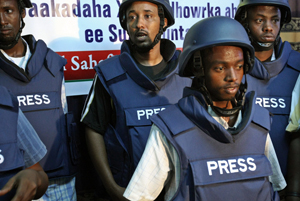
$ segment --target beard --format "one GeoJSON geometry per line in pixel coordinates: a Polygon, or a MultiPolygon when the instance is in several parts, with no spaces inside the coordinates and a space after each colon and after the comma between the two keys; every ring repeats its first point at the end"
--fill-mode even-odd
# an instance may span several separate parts
{"type": "Polygon", "coordinates": [[[18,40],[17,35],[11,36],[4,36],[0,34],[0,49],[7,50],[7,49],[11,49],[16,44],[18,40]]]}
{"type": "Polygon", "coordinates": [[[135,50],[136,51],[140,53],[146,53],[150,51],[153,47],[153,40],[152,42],[150,38],[147,39],[147,40],[142,43],[140,43],[138,44],[132,41],[131,42],[132,46],[135,50]]]}

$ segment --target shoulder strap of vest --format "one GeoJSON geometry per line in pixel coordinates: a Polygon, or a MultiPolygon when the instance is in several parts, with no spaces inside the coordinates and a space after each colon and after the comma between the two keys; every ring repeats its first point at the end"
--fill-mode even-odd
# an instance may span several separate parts
{"type": "Polygon", "coordinates": [[[95,68],[96,71],[99,75],[101,71],[101,73],[106,81],[109,81],[125,73],[125,71],[122,67],[119,61],[119,55],[115,56],[114,56],[99,63],[95,68]]]}
{"type": "Polygon", "coordinates": [[[173,135],[176,135],[192,128],[196,126],[181,112],[181,110],[176,106],[178,105],[172,105],[165,110],[159,113],[158,116],[161,118],[173,135]]]}
{"type": "Polygon", "coordinates": [[[271,121],[270,114],[268,110],[256,104],[254,104],[254,112],[255,112],[252,120],[254,123],[266,129],[266,130],[270,130],[271,125],[271,121]]]}
{"type": "Polygon", "coordinates": [[[0,105],[9,107],[14,108],[12,107],[16,106],[14,99],[16,99],[8,90],[8,89],[2,86],[0,86],[0,95],[1,93],[0,100],[0,105]]]}
{"type": "Polygon", "coordinates": [[[288,66],[292,67],[294,69],[300,72],[300,53],[294,50],[292,50],[289,56],[288,63],[287,61],[288,66]]]}

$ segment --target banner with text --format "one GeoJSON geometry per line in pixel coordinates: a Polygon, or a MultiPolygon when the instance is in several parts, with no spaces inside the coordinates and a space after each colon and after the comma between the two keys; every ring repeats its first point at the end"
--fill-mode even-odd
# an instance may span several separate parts
{"type": "MultiPolygon", "coordinates": [[[[26,25],[23,31],[23,35],[32,34],[38,39],[44,40],[49,47],[62,56],[66,58],[68,62],[65,68],[66,91],[68,96],[75,95],[87,94],[90,88],[95,72],[92,68],[101,61],[120,53],[120,47],[122,42],[129,39],[127,33],[120,26],[118,15],[118,10],[122,0],[32,0],[33,7],[26,10],[26,16],[24,20],[26,25]]],[[[175,24],[166,30],[163,37],[172,40],[178,48],[182,47],[183,41],[186,33],[193,24],[202,19],[213,16],[223,16],[234,17],[239,0],[230,0],[226,1],[218,0],[179,0],[175,1],[169,0],[174,12],[175,24]]]]}

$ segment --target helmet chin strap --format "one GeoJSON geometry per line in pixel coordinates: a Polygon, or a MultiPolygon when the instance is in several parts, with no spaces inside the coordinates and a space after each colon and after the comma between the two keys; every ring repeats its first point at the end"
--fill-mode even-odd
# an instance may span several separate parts
{"type": "Polygon", "coordinates": [[[21,23],[20,28],[14,40],[9,44],[4,44],[0,43],[0,49],[7,50],[12,48],[18,43],[19,39],[21,36],[22,30],[25,26],[25,24],[22,17],[20,15],[20,21],[21,23]]]}
{"type": "Polygon", "coordinates": [[[205,85],[205,79],[203,78],[201,79],[200,79],[196,87],[198,91],[200,91],[203,95],[205,99],[207,105],[209,105],[216,114],[223,117],[229,117],[234,115],[238,113],[242,108],[244,104],[245,100],[245,96],[247,89],[247,82],[245,79],[245,84],[241,83],[238,91],[233,100],[229,100],[227,101],[232,101],[233,105],[233,108],[231,109],[226,109],[217,107],[213,105],[213,102],[210,94],[205,85]]]}

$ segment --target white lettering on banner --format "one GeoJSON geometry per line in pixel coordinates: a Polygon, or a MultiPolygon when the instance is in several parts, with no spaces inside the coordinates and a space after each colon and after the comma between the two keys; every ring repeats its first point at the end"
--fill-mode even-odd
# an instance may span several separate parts
{"type": "Polygon", "coordinates": [[[46,104],[50,104],[51,101],[50,100],[48,96],[48,95],[45,94],[41,95],[36,94],[34,95],[29,95],[17,96],[19,102],[19,106],[24,106],[37,105],[46,104]]]}
{"type": "Polygon", "coordinates": [[[153,114],[157,114],[161,111],[165,110],[167,108],[158,108],[154,109],[149,109],[141,110],[137,110],[137,114],[138,120],[141,120],[142,117],[146,117],[146,119],[149,119],[151,115],[152,116],[153,114]]]}
{"type": "Polygon", "coordinates": [[[211,176],[213,175],[213,171],[217,171],[218,170],[221,175],[225,173],[228,174],[230,174],[240,172],[246,172],[247,170],[254,171],[256,170],[256,164],[254,163],[254,159],[250,157],[249,156],[246,160],[242,158],[225,160],[209,161],[207,161],[207,166],[209,175],[211,176]]]}
{"type": "MultiPolygon", "coordinates": [[[[74,66],[72,65],[71,68],[74,71],[76,71],[80,69],[83,70],[88,70],[93,69],[93,67],[97,65],[101,60],[98,62],[95,60],[93,60],[93,55],[92,54],[88,55],[89,59],[87,61],[85,60],[84,60],[79,63],[79,58],[80,60],[79,56],[73,56],[71,59],[71,61],[74,66]]],[[[108,55],[108,57],[111,57],[111,55],[108,55]]]]}
{"type": "Polygon", "coordinates": [[[286,108],[285,100],[282,98],[264,98],[266,97],[261,98],[257,97],[256,100],[256,104],[260,105],[261,107],[270,108],[270,107],[274,108],[278,108],[278,107],[282,108],[286,108]]]}

